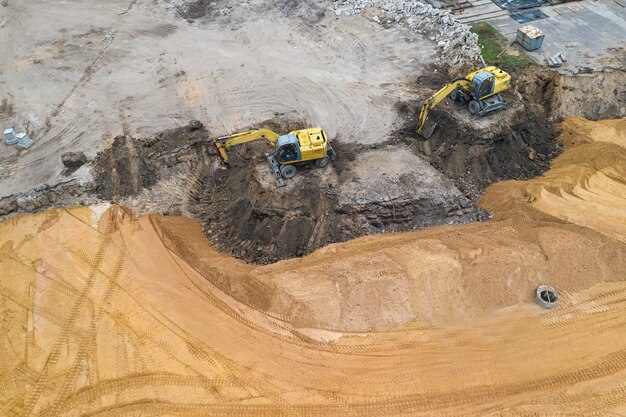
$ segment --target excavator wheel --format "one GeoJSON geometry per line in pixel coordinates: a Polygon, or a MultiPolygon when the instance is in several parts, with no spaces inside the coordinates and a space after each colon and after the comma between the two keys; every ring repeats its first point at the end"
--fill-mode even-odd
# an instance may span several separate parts
{"type": "Polygon", "coordinates": [[[458,90],[455,90],[450,93],[450,98],[455,102],[460,100],[460,94],[458,90]]]}
{"type": "Polygon", "coordinates": [[[315,166],[318,168],[323,168],[328,165],[328,157],[323,157],[325,158],[322,158],[315,160],[315,166]]]}
{"type": "Polygon", "coordinates": [[[480,103],[476,100],[471,100],[468,104],[468,108],[470,113],[473,115],[475,115],[480,112],[481,108],[481,107],[480,103]]]}
{"type": "Polygon", "coordinates": [[[287,179],[291,179],[292,178],[296,175],[297,171],[295,165],[282,165],[280,168],[280,172],[283,178],[287,179]]]}

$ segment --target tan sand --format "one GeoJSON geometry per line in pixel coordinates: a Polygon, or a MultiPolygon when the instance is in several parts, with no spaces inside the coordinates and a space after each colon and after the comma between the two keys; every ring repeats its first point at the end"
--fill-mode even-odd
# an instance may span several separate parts
{"type": "Polygon", "coordinates": [[[209,415],[328,416],[461,416],[601,416],[626,414],[626,147],[626,120],[597,122],[570,119],[561,126],[566,150],[544,177],[524,182],[502,182],[489,188],[480,203],[495,213],[491,222],[369,237],[327,247],[309,256],[262,267],[246,264],[211,249],[194,220],[151,216],[136,217],[116,205],[95,222],[91,208],[76,208],[18,217],[0,223],[0,415],[81,416],[205,416],[209,415]],[[533,303],[533,291],[540,282],[555,286],[562,296],[557,310],[543,310],[533,303]]]}

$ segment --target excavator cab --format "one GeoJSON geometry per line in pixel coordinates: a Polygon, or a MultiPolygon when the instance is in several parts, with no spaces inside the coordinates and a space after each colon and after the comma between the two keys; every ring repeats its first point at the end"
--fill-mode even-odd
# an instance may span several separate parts
{"type": "Polygon", "coordinates": [[[490,73],[486,71],[481,71],[474,75],[471,81],[469,88],[470,95],[476,100],[480,100],[492,95],[494,93],[495,83],[495,75],[490,73]]]}
{"type": "Polygon", "coordinates": [[[278,138],[276,145],[275,157],[280,164],[286,164],[295,162],[301,160],[301,156],[299,142],[297,137],[293,134],[288,134],[282,136],[278,138]]]}

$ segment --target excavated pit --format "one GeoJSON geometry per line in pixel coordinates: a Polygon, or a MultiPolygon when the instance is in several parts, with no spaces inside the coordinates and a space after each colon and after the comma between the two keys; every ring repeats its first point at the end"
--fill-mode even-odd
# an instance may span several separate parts
{"type": "MultiPolygon", "coordinates": [[[[114,138],[107,151],[100,154],[95,163],[99,197],[126,205],[138,213],[158,212],[166,214],[191,216],[199,220],[206,234],[219,249],[251,262],[265,264],[288,258],[302,256],[330,243],[345,241],[368,234],[411,230],[437,225],[469,222],[488,218],[488,214],[474,203],[481,191],[493,181],[511,178],[525,178],[542,173],[558,150],[551,127],[520,105],[501,114],[498,119],[476,121],[442,110],[433,115],[440,125],[429,140],[418,137],[411,123],[382,143],[371,145],[334,142],[338,158],[324,169],[301,165],[297,176],[278,188],[264,156],[271,149],[260,141],[230,149],[231,162],[229,170],[221,169],[211,138],[215,136],[195,121],[186,127],[164,132],[152,138],[138,139],[121,136],[114,138]]],[[[304,127],[307,123],[278,116],[259,125],[283,132],[304,127]]],[[[462,112],[451,106],[452,113],[462,112]]]]}
{"type": "Polygon", "coordinates": [[[464,113],[463,104],[454,103],[446,108],[432,112],[431,119],[437,120],[437,127],[431,137],[427,139],[415,134],[415,126],[412,122],[399,134],[404,140],[426,158],[438,170],[453,180],[459,189],[474,202],[486,187],[494,182],[509,179],[525,179],[540,175],[549,168],[551,160],[559,154],[560,144],[552,139],[555,134],[551,124],[542,116],[527,110],[523,103],[516,103],[506,110],[490,114],[483,119],[468,118],[464,113]]]}
{"type": "MultiPolygon", "coordinates": [[[[395,109],[406,125],[378,143],[361,143],[339,137],[331,139],[339,157],[325,168],[304,167],[284,188],[278,188],[263,155],[271,149],[260,141],[231,149],[231,169],[221,170],[211,139],[225,132],[209,132],[199,122],[144,138],[121,136],[111,139],[103,152],[82,169],[92,169],[92,179],[84,182],[71,181],[0,199],[0,215],[37,211],[53,207],[83,204],[95,205],[107,200],[124,205],[138,214],[157,213],[195,217],[217,248],[250,262],[265,264],[306,254],[326,245],[370,234],[412,230],[431,226],[485,220],[490,214],[475,204],[483,190],[494,181],[534,177],[543,173],[560,150],[551,123],[559,117],[559,109],[572,104],[564,85],[573,81],[549,76],[535,68],[530,68],[530,80],[522,77],[507,98],[508,108],[480,118],[470,116],[463,104],[445,101],[429,115],[438,126],[428,140],[415,133],[418,106],[443,80],[438,78],[416,80],[417,97],[414,101],[397,103],[395,109]],[[515,92],[522,91],[522,100],[515,92]]],[[[614,85],[614,108],[621,112],[623,91],[618,82],[623,72],[576,79],[580,88],[592,90],[599,85],[614,85]]],[[[267,127],[281,133],[306,127],[311,123],[277,113],[274,118],[250,127],[267,127]]],[[[587,102],[575,103],[581,110],[593,108],[595,96],[586,96],[587,102]]]]}

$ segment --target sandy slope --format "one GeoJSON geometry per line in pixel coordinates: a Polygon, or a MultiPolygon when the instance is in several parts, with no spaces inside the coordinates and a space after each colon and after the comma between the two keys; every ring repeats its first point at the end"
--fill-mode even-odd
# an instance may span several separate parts
{"type": "Polygon", "coordinates": [[[430,229],[420,232],[369,237],[325,248],[307,257],[258,268],[220,254],[209,247],[192,220],[154,216],[137,217],[116,206],[98,220],[92,209],[80,208],[19,217],[0,223],[0,415],[132,415],[291,415],[295,416],[472,415],[607,415],[626,412],[626,270],[624,169],[626,121],[587,122],[571,119],[562,126],[566,150],[545,176],[526,182],[505,182],[490,187],[481,203],[495,212],[493,222],[430,229]],[[562,301],[555,311],[540,310],[531,300],[535,285],[548,281],[562,293],[562,301]]]}

